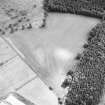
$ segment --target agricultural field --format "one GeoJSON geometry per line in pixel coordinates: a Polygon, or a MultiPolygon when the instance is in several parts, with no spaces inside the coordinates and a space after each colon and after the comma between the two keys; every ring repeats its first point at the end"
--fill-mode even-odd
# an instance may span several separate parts
{"type": "Polygon", "coordinates": [[[45,28],[39,29],[34,29],[30,31],[26,31],[18,32],[12,35],[8,35],[5,37],[8,37],[20,51],[24,54],[25,58],[23,58],[24,60],[33,70],[44,82],[47,86],[52,87],[57,95],[58,96],[64,95],[65,92],[61,89],[60,90],[60,86],[65,77],[65,76],[67,72],[75,61],[74,59],[76,55],[80,52],[82,52],[82,47],[83,45],[86,41],[88,32],[98,23],[101,22],[97,19],[87,17],[74,15],[70,14],[65,14],[49,13],[49,15],[47,19],[47,23],[45,28]],[[65,61],[58,58],[54,55],[54,53],[58,48],[65,49],[70,53],[70,57],[69,59],[65,61]]]}
{"type": "MultiPolygon", "coordinates": [[[[105,96],[103,93],[104,83],[103,77],[104,78],[104,46],[104,33],[105,25],[104,18],[105,20],[104,12],[105,8],[104,6],[105,2],[102,0],[67,0],[65,3],[65,0],[31,0],[30,2],[27,0],[11,0],[8,3],[8,0],[3,0],[5,1],[1,1],[0,8],[0,32],[1,36],[14,51],[15,51],[18,57],[14,63],[13,61],[14,66],[19,63],[20,63],[19,59],[27,65],[33,74],[35,73],[35,79],[30,80],[28,84],[27,81],[28,77],[25,82],[20,81],[21,76],[25,76],[23,72],[21,74],[21,68],[15,70],[19,75],[16,80],[14,75],[13,78],[10,70],[8,65],[6,69],[10,72],[9,75],[7,71],[6,77],[4,79],[5,83],[0,89],[4,89],[5,92],[0,91],[2,94],[6,94],[9,91],[15,89],[20,94],[27,98],[33,102],[41,105],[45,104],[46,105],[51,103],[51,105],[56,104],[59,100],[59,104],[68,105],[78,105],[78,103],[82,105],[97,105],[94,103],[99,103],[101,97],[103,94],[102,101],[104,103],[103,99],[105,96]],[[12,79],[5,80],[11,74],[12,79]],[[18,81],[20,85],[16,85],[14,81],[18,81]],[[49,98],[47,101],[47,96],[49,98]],[[13,85],[13,89],[11,85],[13,85]],[[15,80],[12,82],[10,81],[15,80]]],[[[5,56],[1,58],[0,62],[12,56],[8,54],[7,58],[5,56]]],[[[1,75],[1,79],[0,81],[3,85],[3,76],[1,75]]],[[[4,65],[2,62],[0,66],[4,65]]],[[[3,71],[3,75],[6,73],[3,71]]],[[[24,68],[24,65],[21,66],[24,68]]]]}

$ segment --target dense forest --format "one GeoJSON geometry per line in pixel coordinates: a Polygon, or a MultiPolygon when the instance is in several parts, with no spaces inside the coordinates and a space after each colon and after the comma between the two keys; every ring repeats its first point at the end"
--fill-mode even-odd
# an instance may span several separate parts
{"type": "Polygon", "coordinates": [[[74,65],[76,66],[72,68],[76,70],[70,70],[67,74],[67,79],[65,79],[62,85],[63,88],[68,88],[68,92],[66,96],[65,103],[65,105],[98,105],[103,94],[104,85],[105,71],[105,23],[99,24],[91,30],[88,36],[87,43],[83,45],[84,49],[83,52],[76,57],[75,59],[78,60],[77,64],[74,65]],[[72,79],[70,78],[68,77],[72,77],[72,79]]]}
{"type": "Polygon", "coordinates": [[[47,4],[47,10],[51,12],[57,12],[70,13],[89,16],[98,18],[102,18],[104,14],[105,6],[105,0],[45,0],[45,8],[47,4]]]}

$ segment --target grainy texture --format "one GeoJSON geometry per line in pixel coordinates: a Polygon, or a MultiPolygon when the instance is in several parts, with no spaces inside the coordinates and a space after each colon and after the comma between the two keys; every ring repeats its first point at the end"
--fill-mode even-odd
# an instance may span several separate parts
{"type": "Polygon", "coordinates": [[[67,79],[63,82],[62,87],[67,88],[68,86],[68,92],[66,96],[65,103],[65,105],[98,105],[100,103],[100,99],[102,98],[104,86],[105,72],[105,37],[105,23],[101,23],[103,24],[99,24],[94,28],[90,31],[87,39],[87,43],[84,46],[84,50],[81,54],[80,59],[79,57],[78,62],[74,67],[75,71],[73,72],[69,71],[69,73],[67,75],[67,79]],[[72,77],[72,79],[70,78],[68,77],[72,77]]]}
{"type": "Polygon", "coordinates": [[[12,0],[0,0],[0,14],[1,12],[0,17],[1,17],[0,24],[0,33],[1,35],[10,34],[14,34],[12,33],[22,30],[20,31],[26,30],[24,31],[28,30],[32,30],[34,28],[40,28],[44,27],[46,22],[47,12],[44,10],[43,5],[43,0],[30,0],[32,1],[24,0],[18,0],[20,1],[14,0],[16,1],[12,0]],[[6,19],[2,19],[3,16],[6,19]]]}
{"type": "Polygon", "coordinates": [[[49,7],[47,9],[48,11],[57,12],[61,12],[70,13],[89,16],[93,17],[102,18],[105,12],[105,0],[45,0],[45,6],[49,7]]]}

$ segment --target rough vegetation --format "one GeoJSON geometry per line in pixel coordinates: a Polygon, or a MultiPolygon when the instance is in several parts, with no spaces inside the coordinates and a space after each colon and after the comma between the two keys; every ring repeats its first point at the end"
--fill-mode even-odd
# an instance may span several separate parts
{"type": "Polygon", "coordinates": [[[27,13],[26,11],[20,11],[13,9],[7,9],[9,10],[5,10],[7,11],[5,12],[8,18],[9,16],[10,20],[5,21],[1,21],[0,25],[1,23],[0,28],[0,32],[3,36],[4,35],[8,33],[12,34],[13,33],[20,30],[32,29],[32,24],[31,26],[30,18],[28,18],[27,13]]]}
{"type": "Polygon", "coordinates": [[[104,86],[105,72],[105,23],[101,23],[103,24],[99,24],[94,28],[90,31],[87,39],[87,43],[82,47],[84,47],[84,51],[81,53],[81,57],[79,53],[79,59],[75,59],[78,60],[77,64],[72,68],[76,70],[71,70],[67,73],[67,77],[64,81],[62,85],[63,88],[67,88],[68,90],[68,92],[65,99],[65,105],[98,105],[100,103],[100,99],[102,98],[104,86]],[[71,78],[72,76],[72,80],[71,78]]]}
{"type": "Polygon", "coordinates": [[[48,11],[57,12],[61,12],[70,13],[89,16],[93,17],[102,18],[104,16],[105,6],[105,0],[45,0],[46,3],[48,7],[48,11]]]}
{"type": "Polygon", "coordinates": [[[8,33],[12,34],[13,33],[20,30],[27,30],[27,29],[29,30],[33,28],[33,27],[38,28],[40,28],[45,27],[47,15],[47,13],[44,9],[43,2],[36,1],[28,8],[28,7],[24,9],[24,6],[22,9],[17,7],[19,6],[13,3],[15,2],[10,1],[10,4],[8,0],[7,1],[5,0],[4,1],[0,1],[0,13],[4,13],[2,14],[0,14],[0,15],[4,15],[3,14],[8,18],[9,18],[9,19],[5,21],[4,19],[3,22],[1,18],[0,21],[0,34],[4,35],[8,33]],[[38,4],[36,3],[38,2],[38,4]],[[38,12],[35,12],[36,11],[38,12]]]}

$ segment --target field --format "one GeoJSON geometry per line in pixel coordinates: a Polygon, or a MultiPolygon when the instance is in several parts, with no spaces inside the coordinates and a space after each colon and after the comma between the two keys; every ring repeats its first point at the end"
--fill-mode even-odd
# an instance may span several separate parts
{"type": "Polygon", "coordinates": [[[33,70],[47,85],[52,87],[57,95],[60,96],[63,94],[62,89],[60,89],[60,86],[62,82],[64,79],[66,73],[70,68],[74,61],[76,54],[82,51],[82,45],[86,42],[87,34],[96,24],[100,22],[99,20],[92,18],[80,16],[69,14],[61,14],[53,13],[48,15],[46,27],[41,29],[33,29],[29,31],[23,31],[10,35],[5,36],[8,37],[9,37],[17,47],[25,56],[24,60],[33,70]],[[64,48],[68,50],[72,55],[71,59],[68,60],[70,61],[64,62],[54,57],[54,53],[53,52],[58,48],[64,48]],[[42,58],[42,62],[38,61],[36,51],[38,51],[38,49],[42,49],[37,53],[41,53],[42,55],[41,60],[42,58]]]}

